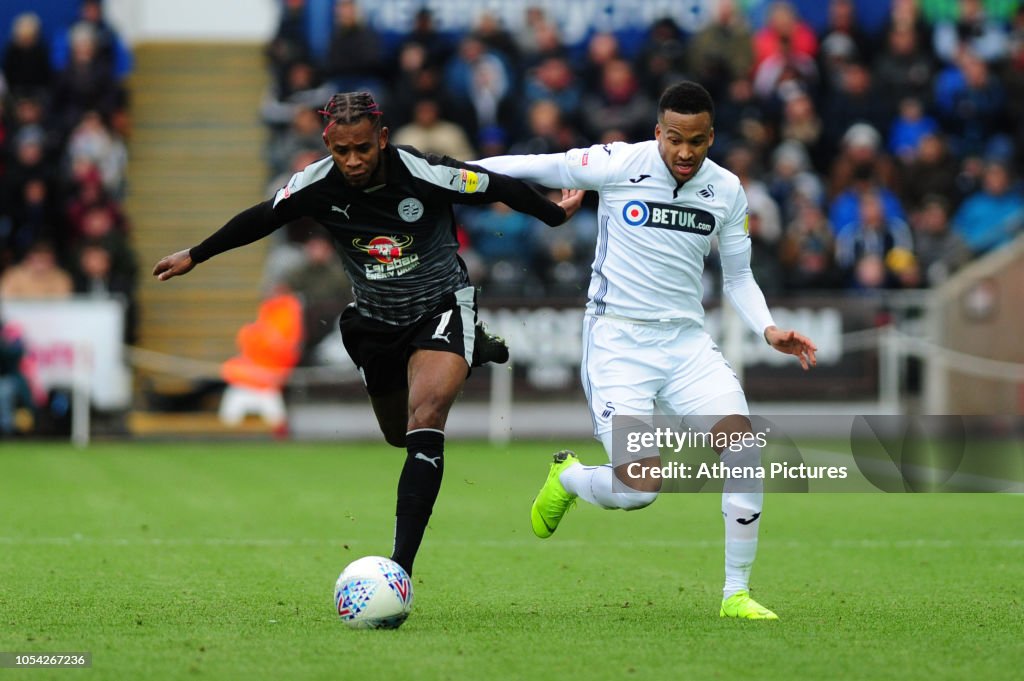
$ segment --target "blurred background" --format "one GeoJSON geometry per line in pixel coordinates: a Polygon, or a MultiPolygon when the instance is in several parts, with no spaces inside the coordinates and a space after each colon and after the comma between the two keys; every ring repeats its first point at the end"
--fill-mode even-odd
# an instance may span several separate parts
{"type": "MultiPolygon", "coordinates": [[[[201,437],[373,438],[377,432],[359,378],[342,348],[336,320],[352,293],[329,241],[314,222],[291,223],[264,241],[220,256],[184,278],[158,284],[148,274],[159,257],[195,244],[240,210],[268,197],[296,170],[324,155],[318,109],[335,91],[372,90],[395,142],[467,160],[503,153],[554,153],[589,144],[650,139],[662,88],[682,78],[696,79],[712,92],[717,108],[712,158],[738,175],[748,195],[754,271],[780,325],[800,329],[819,345],[819,368],[807,374],[765,345],[721,302],[717,255],[708,259],[705,280],[708,327],[744,381],[753,410],[760,413],[1021,414],[1024,407],[1024,322],[1017,300],[1024,292],[1024,10],[1016,0],[850,0],[775,2],[720,0],[461,1],[247,0],[244,4],[193,0],[4,0],[0,13],[0,437],[201,437]]],[[[554,230],[500,205],[459,209],[461,253],[479,290],[481,317],[510,343],[511,365],[476,370],[450,420],[449,433],[485,437],[587,436],[591,425],[578,381],[580,327],[596,232],[595,196],[571,223],[554,230]]]]}

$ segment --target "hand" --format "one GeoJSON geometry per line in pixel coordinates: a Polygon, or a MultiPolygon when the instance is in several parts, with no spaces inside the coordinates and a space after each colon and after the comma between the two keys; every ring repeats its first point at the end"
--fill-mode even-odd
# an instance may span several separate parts
{"type": "Polygon", "coordinates": [[[764,333],[765,340],[775,349],[785,354],[792,354],[798,358],[803,369],[807,370],[812,366],[816,366],[816,358],[815,353],[817,348],[810,339],[792,330],[784,331],[775,326],[769,326],[764,333]]]}
{"type": "Polygon", "coordinates": [[[186,249],[167,256],[161,259],[154,267],[152,274],[157,277],[159,281],[164,281],[173,277],[186,274],[194,268],[196,263],[193,262],[189,251],[186,249]]]}
{"type": "Polygon", "coordinates": [[[562,200],[557,203],[565,211],[566,215],[565,221],[567,222],[578,210],[582,204],[583,198],[585,194],[585,190],[573,189],[562,189],[562,200]]]}

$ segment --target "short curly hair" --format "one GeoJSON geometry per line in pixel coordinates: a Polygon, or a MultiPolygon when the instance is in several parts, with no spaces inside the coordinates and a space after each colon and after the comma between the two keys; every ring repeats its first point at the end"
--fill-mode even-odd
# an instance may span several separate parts
{"type": "Polygon", "coordinates": [[[682,81],[667,88],[663,93],[659,101],[658,110],[658,118],[662,117],[665,111],[671,111],[683,114],[698,114],[704,112],[709,113],[713,124],[715,113],[712,98],[706,89],[698,83],[691,81],[682,81]]]}

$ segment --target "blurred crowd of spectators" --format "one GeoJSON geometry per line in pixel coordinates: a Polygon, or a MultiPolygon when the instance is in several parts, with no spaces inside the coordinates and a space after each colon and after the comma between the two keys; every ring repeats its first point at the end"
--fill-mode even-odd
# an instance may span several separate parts
{"type": "MultiPolygon", "coordinates": [[[[755,30],[734,0],[721,0],[709,25],[698,33],[685,33],[670,19],[657,20],[640,46],[624,46],[613,33],[594,33],[581,47],[567,46],[540,4],[528,10],[522,31],[508,32],[493,15],[483,14],[472,31],[456,36],[438,30],[428,8],[417,13],[413,29],[393,48],[365,20],[356,1],[340,0],[335,4],[332,40],[324,58],[315,57],[306,34],[306,0],[284,0],[281,22],[267,52],[274,82],[261,111],[272,133],[267,153],[273,187],[324,152],[316,110],[336,91],[371,90],[381,103],[394,142],[467,160],[503,153],[554,153],[585,144],[651,139],[661,90],[678,79],[696,79],[712,92],[717,110],[712,158],[740,176],[749,198],[755,274],[767,294],[828,289],[918,288],[937,284],[970,259],[1008,243],[1024,226],[1024,195],[1014,170],[1024,158],[1024,7],[1001,19],[988,16],[981,0],[956,0],[955,19],[929,22],[915,0],[893,0],[886,25],[875,34],[861,29],[854,0],[830,0],[828,26],[816,33],[786,1],[770,4],[764,25],[755,30]]],[[[459,210],[463,256],[486,291],[522,295],[578,295],[586,288],[597,225],[593,206],[556,231],[500,205],[459,210]]]]}
{"type": "Polygon", "coordinates": [[[73,294],[125,296],[129,304],[125,340],[133,341],[136,262],[128,241],[129,224],[122,209],[127,161],[128,99],[123,82],[132,67],[131,56],[120,37],[103,18],[101,0],[81,0],[78,18],[71,26],[47,26],[31,11],[16,16],[2,45],[2,71],[0,75],[0,299],[65,297],[73,294]]]}

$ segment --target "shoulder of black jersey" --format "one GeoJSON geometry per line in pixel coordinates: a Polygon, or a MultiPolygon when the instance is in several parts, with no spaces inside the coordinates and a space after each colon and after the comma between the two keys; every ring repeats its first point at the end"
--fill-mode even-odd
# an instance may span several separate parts
{"type": "Polygon", "coordinates": [[[388,144],[388,153],[394,157],[399,157],[400,152],[423,158],[429,155],[410,145],[404,145],[388,144]]]}
{"type": "Polygon", "coordinates": [[[398,157],[404,165],[408,166],[408,161],[409,157],[422,159],[432,165],[441,165],[451,167],[463,167],[465,163],[452,157],[431,152],[423,152],[413,146],[407,145],[391,145],[396,157],[398,157]]]}
{"type": "Polygon", "coordinates": [[[487,183],[486,176],[482,170],[476,171],[467,169],[465,164],[450,157],[424,153],[412,147],[406,146],[394,146],[398,162],[407,170],[414,180],[425,183],[434,187],[459,193],[472,193],[486,188],[487,183]]]}
{"type": "Polygon", "coordinates": [[[332,157],[329,155],[314,162],[292,175],[287,184],[276,193],[272,204],[275,208],[280,201],[291,198],[291,196],[316,183],[327,179],[335,165],[332,157]]]}

